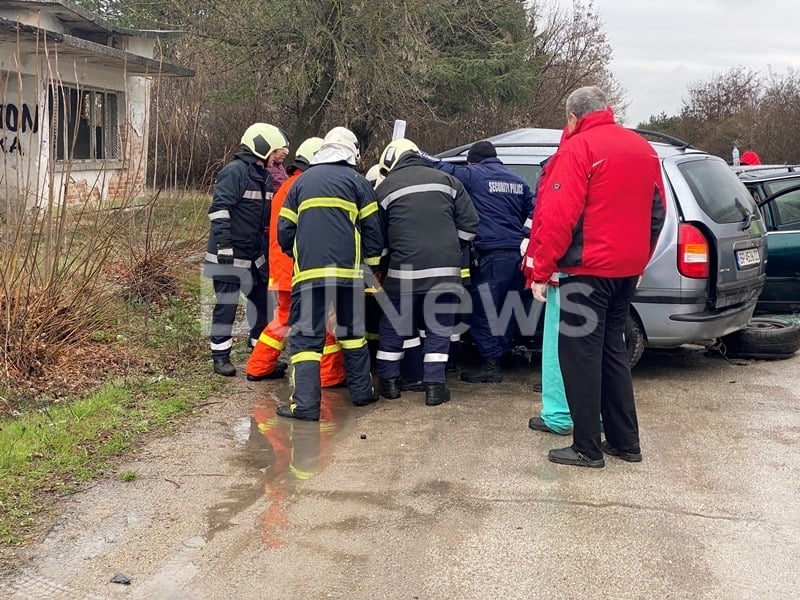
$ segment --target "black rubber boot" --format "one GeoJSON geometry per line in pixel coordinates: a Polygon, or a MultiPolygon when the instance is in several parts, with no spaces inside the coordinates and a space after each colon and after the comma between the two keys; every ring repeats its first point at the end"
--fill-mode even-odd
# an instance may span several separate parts
{"type": "Polygon", "coordinates": [[[400,381],[399,377],[392,377],[394,378],[382,379],[384,378],[379,379],[379,395],[388,399],[396,399],[401,396],[400,381]]]}
{"type": "Polygon", "coordinates": [[[228,377],[232,377],[236,375],[236,369],[228,357],[223,358],[217,358],[213,359],[213,367],[214,373],[219,375],[228,377]]]}
{"type": "Polygon", "coordinates": [[[499,359],[488,358],[484,360],[481,367],[474,370],[462,372],[461,376],[461,380],[468,383],[499,383],[503,380],[500,370],[500,363],[499,359]]]}
{"type": "Polygon", "coordinates": [[[425,404],[428,406],[435,406],[450,401],[450,392],[444,383],[425,383],[425,404]]]}

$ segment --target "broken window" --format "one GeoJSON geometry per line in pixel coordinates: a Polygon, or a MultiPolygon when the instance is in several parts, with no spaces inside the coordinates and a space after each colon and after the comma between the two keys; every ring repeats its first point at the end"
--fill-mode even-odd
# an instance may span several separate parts
{"type": "Polygon", "coordinates": [[[106,160],[119,158],[118,108],[118,93],[87,89],[52,85],[49,95],[50,114],[53,120],[54,136],[54,150],[57,160],[106,160]]]}

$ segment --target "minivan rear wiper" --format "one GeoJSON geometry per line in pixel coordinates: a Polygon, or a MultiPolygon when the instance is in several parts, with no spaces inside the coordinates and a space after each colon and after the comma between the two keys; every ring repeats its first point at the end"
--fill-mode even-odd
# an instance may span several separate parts
{"type": "Polygon", "coordinates": [[[752,221],[756,218],[754,212],[748,210],[747,206],[736,196],[733,201],[742,214],[743,220],[741,227],[743,231],[748,229],[752,223],[752,221]]]}

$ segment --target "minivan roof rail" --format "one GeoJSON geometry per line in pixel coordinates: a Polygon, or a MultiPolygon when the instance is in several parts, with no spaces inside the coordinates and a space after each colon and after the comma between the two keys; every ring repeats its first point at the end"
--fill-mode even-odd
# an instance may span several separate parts
{"type": "Polygon", "coordinates": [[[651,137],[675,147],[685,150],[693,147],[690,143],[678,138],[665,133],[648,130],[634,128],[631,130],[643,136],[647,136],[651,137]]]}
{"type": "Polygon", "coordinates": [[[760,171],[781,171],[785,169],[786,173],[796,172],[800,169],[800,165],[788,164],[763,164],[761,165],[742,165],[734,167],[734,171],[738,174],[745,174],[754,173],[760,171]]]}

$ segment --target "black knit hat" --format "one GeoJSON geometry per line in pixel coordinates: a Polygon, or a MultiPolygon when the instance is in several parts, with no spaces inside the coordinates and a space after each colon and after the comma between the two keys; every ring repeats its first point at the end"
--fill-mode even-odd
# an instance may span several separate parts
{"type": "Polygon", "coordinates": [[[488,141],[479,141],[472,145],[467,155],[467,163],[478,163],[488,158],[495,158],[497,155],[494,145],[488,141]]]}

